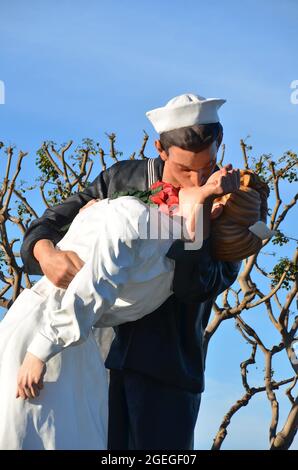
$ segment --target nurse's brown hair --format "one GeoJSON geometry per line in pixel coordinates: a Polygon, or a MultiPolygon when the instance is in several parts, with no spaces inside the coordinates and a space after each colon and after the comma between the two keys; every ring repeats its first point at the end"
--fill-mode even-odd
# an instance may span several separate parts
{"type": "Polygon", "coordinates": [[[262,247],[262,240],[250,231],[249,227],[258,221],[262,221],[266,223],[267,213],[267,199],[269,195],[269,187],[258,175],[249,170],[240,170],[240,189],[233,193],[218,198],[213,202],[220,202],[224,204],[223,212],[220,217],[212,221],[211,230],[212,251],[215,258],[224,261],[238,261],[246,258],[259,251],[262,247]]]}

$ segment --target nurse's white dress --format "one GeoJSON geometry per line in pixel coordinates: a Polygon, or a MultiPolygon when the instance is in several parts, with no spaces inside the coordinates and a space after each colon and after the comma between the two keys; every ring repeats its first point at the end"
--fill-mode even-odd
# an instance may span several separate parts
{"type": "MultiPolygon", "coordinates": [[[[116,199],[105,199],[94,204],[77,215],[63,239],[58,244],[59,249],[76,251],[85,263],[66,290],[57,288],[44,276],[30,289],[25,289],[16,300],[0,324],[0,449],[107,449],[108,391],[107,372],[92,332],[92,327],[111,326],[139,319],[155,310],[172,294],[172,282],[175,262],[165,256],[173,241],[171,237],[147,239],[145,232],[150,220],[151,232],[156,230],[156,217],[152,222],[152,210],[135,197],[126,196],[116,199]],[[44,388],[37,399],[15,399],[17,374],[27,350],[46,362],[47,369],[44,378],[44,388]]],[[[167,223],[168,217],[161,213],[162,223],[167,223]]]]}

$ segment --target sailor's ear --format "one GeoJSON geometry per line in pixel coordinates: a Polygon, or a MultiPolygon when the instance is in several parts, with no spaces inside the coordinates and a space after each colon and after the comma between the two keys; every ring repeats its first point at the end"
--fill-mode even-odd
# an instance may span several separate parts
{"type": "Polygon", "coordinates": [[[164,161],[168,160],[169,156],[165,150],[164,150],[160,141],[161,140],[155,140],[154,145],[155,143],[155,147],[160,156],[164,161]]]}

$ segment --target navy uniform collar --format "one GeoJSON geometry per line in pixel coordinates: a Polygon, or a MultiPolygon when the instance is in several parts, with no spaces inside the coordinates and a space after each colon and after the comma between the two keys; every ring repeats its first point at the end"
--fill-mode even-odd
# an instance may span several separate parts
{"type": "Polygon", "coordinates": [[[157,158],[148,158],[146,167],[147,169],[147,188],[150,188],[152,184],[156,182],[157,181],[161,181],[162,179],[163,174],[164,162],[159,155],[157,158]]]}
{"type": "Polygon", "coordinates": [[[153,160],[156,160],[154,161],[155,173],[158,180],[162,180],[164,165],[164,160],[159,156],[153,160]]]}

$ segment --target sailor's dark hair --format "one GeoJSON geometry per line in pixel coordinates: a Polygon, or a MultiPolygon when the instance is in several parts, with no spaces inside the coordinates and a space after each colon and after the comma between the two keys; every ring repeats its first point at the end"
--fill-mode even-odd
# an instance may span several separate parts
{"type": "Polygon", "coordinates": [[[204,150],[210,146],[216,140],[218,149],[223,139],[223,126],[219,123],[199,124],[161,133],[159,139],[164,151],[167,153],[171,146],[176,146],[183,149],[195,152],[199,152],[204,150]]]}

